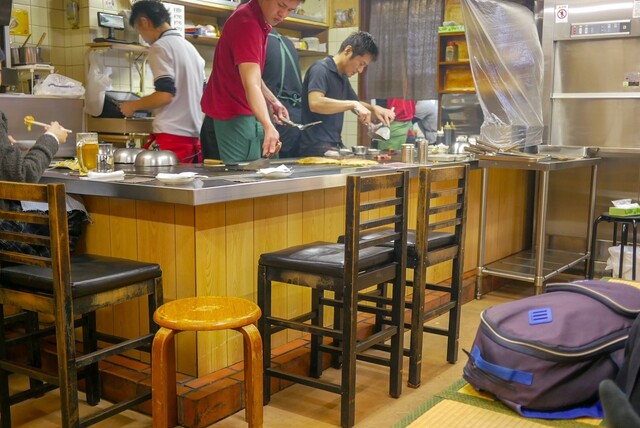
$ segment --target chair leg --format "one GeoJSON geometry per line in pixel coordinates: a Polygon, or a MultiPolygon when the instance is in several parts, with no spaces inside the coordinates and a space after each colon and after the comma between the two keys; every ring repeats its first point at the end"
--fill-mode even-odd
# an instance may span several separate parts
{"type": "Polygon", "coordinates": [[[458,358],[459,340],[461,302],[462,274],[462,262],[459,257],[453,260],[453,274],[451,284],[451,301],[455,301],[455,306],[449,311],[449,321],[447,339],[448,337],[447,348],[447,361],[452,364],[456,363],[458,358]]]}
{"type": "MultiPolygon", "coordinates": [[[[0,397],[3,397],[0,401],[0,420],[2,428],[11,428],[11,419],[9,393],[9,374],[7,371],[0,369],[0,397]]],[[[5,341],[4,310],[4,305],[0,305],[0,360],[5,360],[7,353],[5,341]]]]}
{"type": "MultiPolygon", "coordinates": [[[[323,343],[323,336],[312,333],[310,343],[310,376],[316,378],[320,378],[323,371],[323,362],[321,346],[323,343]]],[[[324,296],[324,291],[315,288],[311,290],[311,310],[315,317],[311,321],[312,325],[317,326],[324,326],[324,306],[320,301],[324,296]]]]}
{"type": "MultiPolygon", "coordinates": [[[[29,353],[29,365],[39,368],[42,368],[41,340],[35,340],[28,343],[29,353]]],[[[35,332],[39,330],[38,312],[27,312],[26,331],[29,332],[35,332]]],[[[42,381],[35,379],[29,378],[30,389],[39,387],[44,384],[42,381]]],[[[42,394],[34,395],[34,397],[41,397],[45,394],[43,392],[42,394]]]]}
{"type": "Polygon", "coordinates": [[[396,276],[396,278],[393,283],[392,296],[392,325],[397,329],[395,334],[391,337],[390,376],[389,393],[393,398],[397,398],[401,395],[402,389],[402,371],[404,347],[404,319],[405,297],[405,292],[404,275],[396,276]]]}
{"type": "Polygon", "coordinates": [[[412,294],[411,326],[410,337],[410,347],[409,366],[408,387],[417,388],[421,385],[421,369],[423,342],[424,332],[423,334],[424,313],[426,270],[418,267],[414,271],[414,276],[412,294]]]}
{"type": "Polygon", "coordinates": [[[153,427],[158,428],[173,427],[177,425],[177,397],[176,374],[175,343],[175,337],[176,331],[161,327],[155,335],[152,346],[152,411],[153,427]]]}
{"type": "MultiPolygon", "coordinates": [[[[343,312],[341,308],[336,307],[334,310],[334,319],[333,324],[335,329],[335,326],[341,326],[344,318],[343,312]]],[[[332,353],[331,363],[332,367],[336,369],[340,369],[342,364],[342,357],[340,353],[332,353]]],[[[342,307],[344,307],[344,295],[342,290],[335,290],[334,300],[338,301],[342,301],[342,307]]],[[[332,343],[334,347],[339,348],[341,347],[341,342],[337,339],[333,339],[332,343]]]]}
{"type": "Polygon", "coordinates": [[[271,367],[271,334],[268,320],[271,316],[271,281],[267,278],[268,272],[268,268],[259,264],[258,277],[258,305],[262,311],[262,315],[258,320],[258,329],[262,338],[263,344],[263,405],[269,404],[271,393],[271,378],[268,374],[267,370],[271,367]]]}
{"type": "Polygon", "coordinates": [[[244,393],[247,424],[251,428],[261,428],[263,424],[263,364],[262,357],[263,349],[261,336],[257,328],[252,324],[235,329],[243,335],[244,365],[244,376],[245,382],[244,393]]]}
{"type": "MultiPolygon", "coordinates": [[[[85,377],[86,399],[87,403],[91,406],[95,406],[99,403],[101,394],[100,385],[100,377],[98,363],[94,363],[85,368],[85,377]]],[[[96,314],[94,312],[82,315],[83,348],[86,355],[87,354],[98,350],[96,314]]]]}
{"type": "Polygon", "coordinates": [[[342,294],[343,299],[341,319],[341,326],[343,334],[341,343],[342,345],[341,360],[342,364],[341,381],[341,424],[342,428],[349,428],[355,425],[355,396],[356,366],[356,345],[357,323],[357,292],[354,285],[351,292],[342,294]]]}
{"type": "Polygon", "coordinates": [[[61,406],[61,419],[64,427],[78,427],[79,423],[77,370],[75,362],[76,356],[75,346],[74,325],[71,304],[67,302],[67,304],[61,304],[59,312],[55,314],[56,340],[56,346],[58,365],[58,372],[61,406]]]}

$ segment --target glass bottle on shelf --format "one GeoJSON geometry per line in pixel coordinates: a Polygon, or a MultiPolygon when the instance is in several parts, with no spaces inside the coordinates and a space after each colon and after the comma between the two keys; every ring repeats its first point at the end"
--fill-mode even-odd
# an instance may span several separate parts
{"type": "Polygon", "coordinates": [[[458,61],[458,47],[456,43],[452,41],[449,41],[446,48],[445,53],[445,61],[448,62],[453,62],[458,61]]]}

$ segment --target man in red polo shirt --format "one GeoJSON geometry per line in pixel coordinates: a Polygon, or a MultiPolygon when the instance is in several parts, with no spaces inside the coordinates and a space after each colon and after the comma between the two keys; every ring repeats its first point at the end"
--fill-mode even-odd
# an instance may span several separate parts
{"type": "Polygon", "coordinates": [[[262,80],[266,54],[267,37],[272,28],[284,20],[303,0],[251,0],[237,8],[225,24],[214,55],[213,68],[202,98],[201,105],[205,117],[201,132],[202,147],[206,157],[215,143],[211,136],[215,134],[221,158],[224,162],[235,162],[255,160],[263,156],[270,157],[280,150],[279,134],[272,122],[271,117],[279,124],[279,117],[289,118],[286,108],[266,86],[262,80]]]}

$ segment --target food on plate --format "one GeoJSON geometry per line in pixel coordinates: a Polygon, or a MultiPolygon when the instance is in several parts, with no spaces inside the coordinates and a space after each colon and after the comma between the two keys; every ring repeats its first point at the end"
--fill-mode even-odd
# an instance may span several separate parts
{"type": "Polygon", "coordinates": [[[80,170],[80,166],[77,160],[73,159],[68,159],[61,161],[57,162],[52,165],[55,168],[67,168],[74,171],[78,171],[80,170]]]}
{"type": "Polygon", "coordinates": [[[337,165],[341,163],[339,159],[323,157],[304,157],[306,158],[302,158],[297,161],[298,164],[307,165],[333,164],[337,165]]]}
{"type": "Polygon", "coordinates": [[[382,161],[391,160],[391,156],[388,154],[380,154],[373,156],[373,159],[377,161],[382,161]]]}
{"type": "Polygon", "coordinates": [[[28,115],[24,117],[24,122],[27,127],[28,131],[31,131],[32,125],[35,120],[36,119],[32,116],[28,115]]]}
{"type": "Polygon", "coordinates": [[[365,166],[378,165],[378,162],[374,160],[363,159],[355,158],[350,158],[348,159],[341,159],[340,161],[340,165],[347,166],[365,166]]]}

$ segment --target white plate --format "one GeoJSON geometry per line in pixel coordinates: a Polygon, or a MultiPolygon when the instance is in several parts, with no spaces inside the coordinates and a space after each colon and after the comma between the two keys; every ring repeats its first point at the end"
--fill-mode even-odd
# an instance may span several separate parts
{"type": "Polygon", "coordinates": [[[164,178],[162,178],[156,177],[158,181],[163,182],[161,183],[176,185],[185,184],[189,183],[193,181],[195,177],[191,176],[186,176],[186,177],[164,178]]]}
{"type": "Polygon", "coordinates": [[[261,175],[265,178],[272,179],[277,179],[286,178],[292,175],[292,171],[287,172],[279,171],[275,171],[270,173],[261,175]]]}

